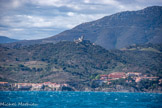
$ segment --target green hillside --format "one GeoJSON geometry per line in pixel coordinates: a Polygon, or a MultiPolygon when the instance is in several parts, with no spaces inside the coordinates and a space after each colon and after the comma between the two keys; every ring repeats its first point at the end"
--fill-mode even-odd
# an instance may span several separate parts
{"type": "Polygon", "coordinates": [[[141,49],[146,48],[144,49],[151,48],[157,51],[143,50],[137,50],[136,46],[134,49],[136,50],[129,50],[134,47],[127,48],[123,50],[107,50],[97,45],[90,43],[90,41],[85,41],[78,43],[66,41],[63,41],[56,44],[47,44],[35,45],[23,47],[15,46],[12,48],[8,48],[1,45],[0,48],[0,81],[17,82],[43,82],[47,81],[61,83],[67,83],[79,89],[83,88],[88,87],[91,81],[95,79],[98,75],[111,73],[112,72],[139,72],[151,75],[156,76],[162,77],[162,69],[161,64],[162,62],[161,45],[154,45],[150,46],[149,44],[144,46],[140,46],[141,49]]]}

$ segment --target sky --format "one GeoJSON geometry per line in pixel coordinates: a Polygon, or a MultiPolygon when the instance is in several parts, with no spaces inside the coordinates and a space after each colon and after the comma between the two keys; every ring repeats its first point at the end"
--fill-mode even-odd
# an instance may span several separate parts
{"type": "Polygon", "coordinates": [[[23,40],[26,39],[26,40],[39,39],[50,37],[55,35],[66,30],[72,29],[74,27],[82,23],[83,23],[96,20],[105,16],[107,16],[118,12],[125,11],[139,10],[145,8],[149,6],[162,6],[162,0],[0,0],[0,36],[6,36],[11,38],[23,40]]]}

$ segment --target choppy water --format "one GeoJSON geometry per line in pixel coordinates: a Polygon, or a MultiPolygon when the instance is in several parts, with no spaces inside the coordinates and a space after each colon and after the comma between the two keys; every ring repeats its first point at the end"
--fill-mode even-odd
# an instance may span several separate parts
{"type": "Polygon", "coordinates": [[[146,93],[125,93],[105,92],[44,92],[32,91],[28,92],[16,91],[18,92],[13,91],[11,92],[0,92],[0,108],[6,107],[17,108],[24,108],[22,107],[28,108],[32,107],[41,108],[122,108],[162,108],[162,94],[146,93]]]}

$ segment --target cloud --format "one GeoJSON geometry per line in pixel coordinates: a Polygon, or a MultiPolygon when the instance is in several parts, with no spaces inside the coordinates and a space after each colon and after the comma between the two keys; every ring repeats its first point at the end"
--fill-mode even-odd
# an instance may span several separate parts
{"type": "Polygon", "coordinates": [[[73,8],[74,9],[79,10],[80,9],[78,5],[77,1],[73,0],[30,0],[31,3],[36,5],[47,6],[63,7],[73,8]]]}
{"type": "Polygon", "coordinates": [[[24,31],[24,29],[18,28],[14,28],[10,30],[14,31],[24,31]]]}
{"type": "Polygon", "coordinates": [[[12,37],[11,33],[7,30],[2,30],[1,28],[0,32],[0,36],[5,36],[12,37]]]}
{"type": "Polygon", "coordinates": [[[23,28],[32,27],[47,27],[51,26],[51,22],[43,18],[38,16],[24,15],[17,15],[13,16],[7,16],[2,18],[0,24],[2,25],[6,25],[10,27],[25,27],[23,28]]]}
{"type": "Polygon", "coordinates": [[[4,29],[0,28],[0,35],[2,35],[20,39],[38,39],[51,36],[56,34],[64,30],[70,29],[81,23],[89,21],[95,20],[105,15],[97,14],[96,13],[94,17],[94,14],[80,14],[72,12],[67,12],[65,15],[65,16],[60,15],[56,16],[53,17],[53,16],[48,17],[44,16],[23,15],[6,16],[1,19],[0,26],[7,26],[8,29],[2,30],[4,29]]]}
{"type": "Polygon", "coordinates": [[[0,0],[0,4],[1,10],[2,8],[9,9],[14,9],[20,7],[28,1],[25,0],[0,0]]]}
{"type": "Polygon", "coordinates": [[[7,16],[2,18],[0,23],[1,25],[5,25],[11,27],[17,27],[21,28],[19,27],[25,28],[36,27],[40,28],[51,27],[64,28],[69,29],[81,23],[93,20],[100,18],[102,18],[100,17],[105,15],[97,14],[95,15],[79,14],[71,12],[69,12],[68,11],[67,16],[59,16],[51,17],[39,16],[23,15],[7,16]]]}
{"type": "Polygon", "coordinates": [[[74,16],[75,13],[71,12],[68,12],[67,15],[70,16],[74,16]]]}
{"type": "Polygon", "coordinates": [[[74,27],[79,24],[90,21],[96,20],[105,16],[110,15],[114,13],[129,10],[136,10],[144,8],[148,6],[155,5],[162,5],[162,1],[160,0],[146,0],[133,0],[0,0],[0,35],[4,35],[9,36],[14,38],[25,39],[30,39],[43,38],[51,36],[68,29],[70,29],[74,27]]]}

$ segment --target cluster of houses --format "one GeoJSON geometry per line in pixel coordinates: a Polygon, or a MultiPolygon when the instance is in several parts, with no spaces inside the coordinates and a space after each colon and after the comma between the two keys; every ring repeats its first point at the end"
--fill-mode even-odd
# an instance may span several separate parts
{"type": "MultiPolygon", "coordinates": [[[[125,82],[128,83],[132,82],[132,81],[133,79],[136,83],[140,82],[140,81],[145,79],[152,80],[159,80],[159,84],[162,84],[162,79],[159,79],[159,77],[149,77],[146,75],[141,74],[143,73],[137,72],[115,72],[105,75],[100,75],[100,79],[95,81],[99,81],[101,85],[103,83],[111,84],[113,80],[124,79],[125,79],[125,82]],[[131,78],[132,80],[130,80],[128,79],[131,78]]],[[[47,90],[51,90],[57,91],[62,87],[67,87],[70,85],[63,83],[65,84],[59,84],[50,82],[38,83],[12,83],[4,82],[0,82],[0,87],[3,86],[11,86],[13,88],[17,88],[19,90],[30,90],[32,91],[37,90],[35,91],[40,90],[44,90],[44,89],[46,90],[45,88],[49,88],[47,90]]]]}
{"type": "Polygon", "coordinates": [[[59,84],[50,82],[38,83],[12,83],[4,82],[0,82],[0,85],[4,85],[3,86],[7,85],[11,85],[13,87],[18,89],[19,90],[40,90],[46,88],[44,87],[49,88],[52,90],[53,90],[57,91],[59,88],[65,86],[63,87],[67,87],[69,85],[67,84],[59,84]]]}
{"type": "MultiPolygon", "coordinates": [[[[156,80],[160,77],[149,77],[146,75],[141,74],[143,73],[137,72],[126,72],[128,73],[122,72],[115,72],[111,73],[107,75],[100,75],[100,82],[105,82],[103,83],[111,84],[111,81],[114,80],[123,79],[121,78],[125,79],[129,77],[133,79],[136,83],[140,82],[140,81],[145,79],[152,80],[156,80]]],[[[126,82],[132,82],[132,81],[127,79],[126,82]]],[[[160,78],[159,83],[162,83],[162,79],[161,80],[160,78]]]]}

